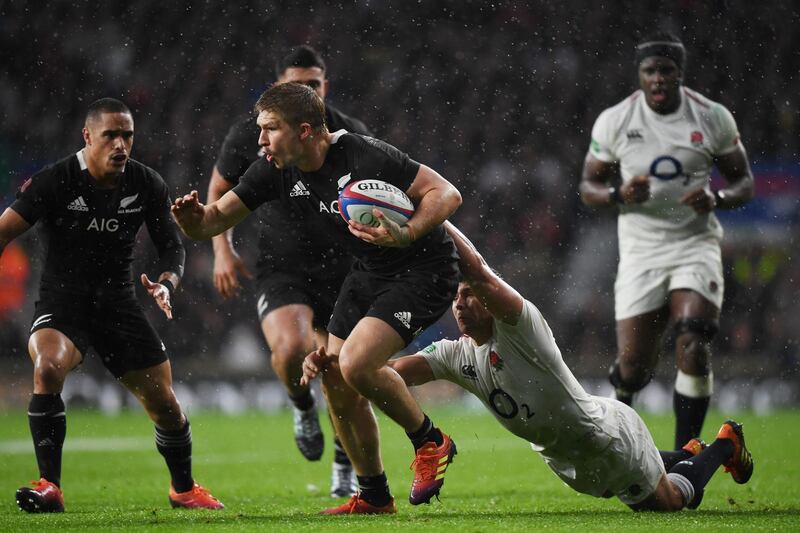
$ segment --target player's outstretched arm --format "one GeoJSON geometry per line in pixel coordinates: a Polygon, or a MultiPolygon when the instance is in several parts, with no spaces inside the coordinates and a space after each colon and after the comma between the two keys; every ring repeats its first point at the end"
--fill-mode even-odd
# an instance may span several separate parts
{"type": "Polygon", "coordinates": [[[234,226],[246,218],[250,211],[236,194],[230,190],[217,201],[209,205],[204,205],[199,201],[197,191],[193,190],[190,194],[177,198],[171,208],[171,212],[179,226],[186,236],[194,240],[206,240],[234,226]]]}
{"type": "Polygon", "coordinates": [[[7,208],[0,216],[0,256],[8,244],[16,238],[28,230],[31,226],[24,218],[11,208],[7,208]]]}
{"type": "Polygon", "coordinates": [[[449,222],[445,222],[445,228],[453,240],[460,258],[459,265],[463,277],[494,318],[513,325],[517,323],[522,311],[524,301],[521,295],[490,268],[482,256],[464,234],[449,222]]]}
{"type": "Polygon", "coordinates": [[[408,355],[387,361],[387,365],[397,372],[408,386],[415,386],[434,381],[435,377],[432,369],[429,363],[425,357],[418,355],[408,355]]]}
{"type": "MultiPolygon", "coordinates": [[[[224,299],[233,298],[240,288],[239,275],[252,279],[252,275],[233,246],[233,227],[212,238],[212,243],[214,255],[213,282],[216,289],[224,299]]],[[[207,204],[213,204],[233,188],[234,184],[223,177],[216,164],[213,168],[208,190],[207,204]]]]}

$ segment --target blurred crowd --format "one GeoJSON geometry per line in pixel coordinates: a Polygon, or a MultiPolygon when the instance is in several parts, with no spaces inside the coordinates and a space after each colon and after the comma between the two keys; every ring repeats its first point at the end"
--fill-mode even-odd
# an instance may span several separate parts
{"type": "MultiPolygon", "coordinates": [[[[797,159],[800,136],[796,95],[800,93],[800,60],[792,30],[800,19],[792,2],[680,1],[666,9],[662,2],[418,2],[366,1],[298,4],[290,1],[193,2],[179,8],[157,0],[109,1],[93,5],[55,0],[44,7],[24,1],[0,3],[0,114],[0,209],[9,205],[18,186],[34,171],[82,147],[80,131],[87,104],[103,96],[119,97],[131,106],[136,124],[135,158],[159,170],[176,195],[197,188],[204,197],[213,162],[228,128],[274,78],[273,61],[290,46],[307,42],[327,59],[331,103],[365,122],[377,135],[437,170],[461,189],[465,202],[454,218],[501,274],[545,312],[566,357],[580,376],[603,374],[614,357],[613,285],[616,263],[616,230],[613,210],[588,210],[580,204],[576,186],[595,117],[638,88],[632,49],[640,36],[661,27],[681,35],[689,54],[684,84],[731,108],[754,166],[797,159]]],[[[798,265],[796,239],[787,237],[766,243],[750,238],[725,241],[726,301],[716,345],[715,371],[760,376],[798,375],[798,265]]],[[[245,292],[236,302],[222,302],[211,285],[212,256],[210,243],[187,243],[187,276],[176,303],[176,320],[169,324],[153,313],[174,360],[196,363],[197,373],[226,371],[220,361],[247,357],[247,349],[261,349],[254,298],[245,292]],[[247,333],[259,342],[235,342],[247,333]]],[[[23,358],[36,286],[38,244],[32,234],[6,254],[0,290],[0,357],[23,358]]],[[[256,245],[257,219],[236,230],[238,250],[252,260],[256,245]]],[[[150,269],[153,251],[145,235],[137,268],[150,269]]],[[[445,319],[438,330],[454,335],[453,325],[445,319]]]]}

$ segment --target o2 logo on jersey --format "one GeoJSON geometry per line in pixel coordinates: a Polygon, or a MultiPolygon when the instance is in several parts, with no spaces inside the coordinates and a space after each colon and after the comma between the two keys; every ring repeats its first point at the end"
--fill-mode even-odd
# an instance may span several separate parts
{"type": "Polygon", "coordinates": [[[684,173],[682,163],[672,156],[658,156],[651,164],[649,171],[650,175],[658,179],[665,181],[669,181],[678,178],[684,178],[684,185],[688,184],[690,178],[689,174],[684,173]]]}
{"type": "Polygon", "coordinates": [[[112,218],[108,219],[102,218],[93,218],[88,227],[87,226],[87,231],[92,230],[100,232],[116,232],[119,228],[119,223],[118,219],[112,218]]]}

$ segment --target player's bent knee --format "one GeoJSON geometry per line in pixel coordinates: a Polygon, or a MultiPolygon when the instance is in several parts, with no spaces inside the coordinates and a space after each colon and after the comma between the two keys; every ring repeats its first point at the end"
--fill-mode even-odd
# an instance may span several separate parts
{"type": "Polygon", "coordinates": [[[60,392],[69,370],[68,365],[61,358],[52,358],[38,357],[34,369],[34,380],[50,389],[56,389],[60,392]]]}
{"type": "Polygon", "coordinates": [[[620,368],[620,363],[617,359],[609,370],[609,381],[616,390],[621,391],[627,394],[631,395],[645,388],[653,378],[653,374],[651,370],[647,369],[639,369],[631,374],[633,375],[623,378],[620,368]]]}

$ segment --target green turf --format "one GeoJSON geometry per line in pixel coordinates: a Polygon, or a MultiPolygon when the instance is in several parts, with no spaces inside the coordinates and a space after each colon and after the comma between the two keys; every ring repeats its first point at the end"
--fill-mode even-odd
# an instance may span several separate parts
{"type": "MultiPolygon", "coordinates": [[[[334,503],[327,495],[331,452],[329,445],[321,463],[303,461],[291,438],[289,414],[251,414],[233,417],[209,413],[193,414],[195,477],[228,505],[222,512],[172,511],[167,502],[168,476],[152,440],[152,428],[141,411],[114,417],[73,410],[69,414],[63,477],[67,512],[59,515],[27,515],[16,509],[13,490],[37,476],[25,413],[0,413],[0,531],[102,531],[125,529],[164,531],[212,530],[373,531],[390,527],[410,531],[580,531],[649,530],[703,531],[800,530],[800,464],[797,444],[800,440],[800,412],[786,412],[765,416],[742,414],[737,417],[745,424],[748,445],[757,461],[755,475],[748,485],[738,486],[720,470],[707,488],[701,509],[673,514],[632,513],[616,499],[604,500],[576,494],[559,481],[525,443],[505,432],[491,417],[481,411],[431,410],[432,419],[452,434],[460,447],[457,459],[448,473],[441,501],[413,508],[406,500],[412,475],[408,468],[412,458],[410,444],[397,427],[382,418],[384,462],[400,511],[395,517],[317,517],[315,512],[334,503]]],[[[666,447],[672,439],[672,417],[646,417],[658,444],[666,447]]],[[[704,437],[710,440],[724,417],[711,412],[704,437]]]]}

